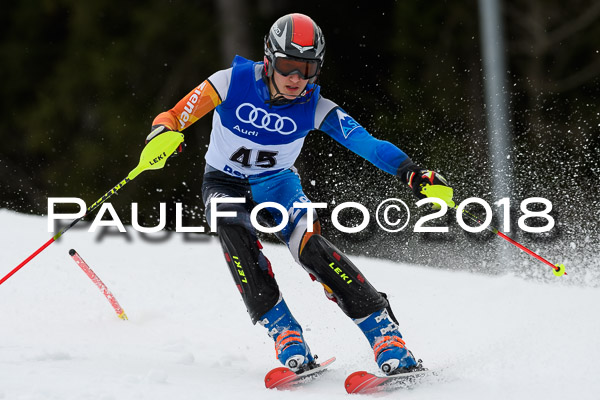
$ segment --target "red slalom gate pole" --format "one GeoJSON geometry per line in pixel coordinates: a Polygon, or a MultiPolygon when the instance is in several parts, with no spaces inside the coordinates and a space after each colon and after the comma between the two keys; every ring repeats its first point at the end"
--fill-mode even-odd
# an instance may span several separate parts
{"type": "Polygon", "coordinates": [[[120,319],[128,320],[127,316],[122,308],[114,296],[107,287],[94,272],[75,250],[73,248],[68,252],[73,259],[81,268],[92,281],[101,291],[108,300],[114,309],[120,319]]]}

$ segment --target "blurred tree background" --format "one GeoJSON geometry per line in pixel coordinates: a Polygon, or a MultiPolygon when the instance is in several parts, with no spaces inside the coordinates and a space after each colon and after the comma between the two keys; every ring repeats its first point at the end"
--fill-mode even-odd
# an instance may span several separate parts
{"type": "MultiPolygon", "coordinates": [[[[56,0],[26,0],[4,4],[0,30],[2,92],[0,114],[0,207],[26,213],[47,214],[47,197],[80,197],[90,204],[126,176],[135,165],[154,116],[167,109],[216,70],[227,68],[235,54],[261,61],[264,35],[277,17],[293,11],[308,14],[323,28],[327,43],[326,59],[320,80],[323,95],[341,105],[376,137],[395,143],[421,165],[441,171],[452,182],[457,198],[480,197],[492,204],[488,152],[477,2],[464,0],[424,2],[407,1],[365,2],[296,2],[280,0],[146,1],[143,6],[129,2],[56,0]]],[[[515,229],[515,235],[551,255],[566,257],[584,267],[598,250],[600,130],[600,3],[592,0],[501,0],[507,64],[505,91],[509,99],[514,177],[512,205],[518,214],[521,199],[538,196],[552,200],[557,226],[550,235],[527,235],[515,229]]],[[[393,178],[342,148],[325,135],[315,132],[306,141],[305,149],[297,164],[310,199],[331,203],[330,209],[320,213],[328,236],[346,251],[447,267],[493,271],[499,268],[490,256],[500,244],[487,234],[465,234],[450,217],[440,222],[451,226],[451,234],[443,237],[406,232],[391,235],[379,229],[373,220],[363,235],[343,235],[331,227],[329,216],[336,203],[359,200],[373,212],[380,201],[393,196],[410,203],[414,221],[426,212],[415,208],[411,193],[393,178]]],[[[111,200],[124,223],[130,222],[131,202],[140,203],[140,223],[156,225],[159,202],[168,203],[169,229],[174,229],[175,202],[184,203],[184,226],[205,225],[200,190],[211,120],[210,115],[185,131],[188,149],[161,171],[142,174],[118,196],[111,200]]],[[[514,253],[514,268],[529,261],[514,253]]],[[[355,216],[350,213],[344,217],[351,222],[355,216]]]]}

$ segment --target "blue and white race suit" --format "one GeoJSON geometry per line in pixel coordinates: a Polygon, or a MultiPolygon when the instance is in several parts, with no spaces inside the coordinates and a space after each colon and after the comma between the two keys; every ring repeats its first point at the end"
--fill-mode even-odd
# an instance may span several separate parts
{"type": "MultiPolygon", "coordinates": [[[[220,197],[246,197],[247,211],[257,204],[269,201],[279,203],[288,210],[289,222],[279,234],[280,239],[285,242],[296,259],[299,243],[306,228],[306,209],[292,209],[293,202],[309,202],[302,189],[299,177],[294,168],[294,163],[300,153],[305,139],[310,131],[319,130],[325,133],[341,144],[388,173],[396,175],[401,166],[411,162],[407,155],[391,143],[374,138],[338,105],[320,95],[319,85],[309,84],[307,90],[311,94],[283,105],[270,105],[265,103],[270,97],[269,90],[263,78],[263,64],[255,62],[236,56],[231,68],[217,72],[207,79],[217,92],[221,100],[214,113],[209,147],[205,157],[207,164],[203,187],[203,197],[207,212],[207,220],[210,221],[210,200],[220,197]]],[[[267,209],[271,212],[272,222],[278,225],[283,217],[277,209],[267,209]]]]}

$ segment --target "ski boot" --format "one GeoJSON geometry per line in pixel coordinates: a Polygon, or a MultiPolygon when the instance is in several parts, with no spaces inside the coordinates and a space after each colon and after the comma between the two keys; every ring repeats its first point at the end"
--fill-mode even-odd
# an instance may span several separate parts
{"type": "Polygon", "coordinates": [[[291,313],[284,300],[280,298],[279,302],[257,322],[268,329],[268,334],[275,342],[276,357],[283,365],[296,373],[300,373],[317,366],[316,362],[302,336],[302,329],[291,313]]]}
{"type": "Polygon", "coordinates": [[[389,375],[412,371],[419,366],[412,354],[406,347],[401,334],[396,323],[390,317],[387,310],[384,310],[373,313],[363,318],[353,320],[363,332],[367,338],[374,351],[375,361],[384,374],[389,375]]]}

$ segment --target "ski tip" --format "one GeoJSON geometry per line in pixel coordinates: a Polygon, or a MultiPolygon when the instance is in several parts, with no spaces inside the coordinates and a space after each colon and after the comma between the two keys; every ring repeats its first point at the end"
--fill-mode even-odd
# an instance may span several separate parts
{"type": "Polygon", "coordinates": [[[294,372],[285,367],[278,367],[273,369],[267,373],[264,380],[266,388],[271,389],[279,389],[284,390],[289,389],[300,383],[306,383],[319,376],[325,372],[330,364],[334,362],[337,358],[333,357],[323,362],[315,365],[313,367],[302,372],[294,372]]]}
{"type": "Polygon", "coordinates": [[[70,248],[69,253],[70,256],[74,256],[76,253],[77,252],[73,249],[71,249],[70,248]]]}
{"type": "Polygon", "coordinates": [[[268,389],[272,389],[282,387],[287,383],[292,380],[296,377],[295,373],[289,369],[285,367],[279,367],[273,369],[267,373],[264,380],[265,382],[265,387],[268,389]]]}
{"type": "Polygon", "coordinates": [[[376,376],[365,371],[356,371],[349,375],[345,380],[344,384],[346,391],[350,394],[357,393],[364,389],[376,376]]]}
{"type": "Polygon", "coordinates": [[[323,361],[325,362],[319,363],[319,367],[324,367],[329,365],[335,361],[336,361],[336,357],[331,357],[330,359],[323,361]]]}
{"type": "Polygon", "coordinates": [[[404,388],[411,388],[423,382],[426,377],[437,375],[435,371],[431,371],[422,367],[418,369],[414,369],[409,372],[405,372],[389,375],[377,375],[363,371],[354,372],[347,377],[345,381],[345,388],[348,394],[362,393],[360,394],[372,393],[382,391],[389,391],[404,388]]]}

